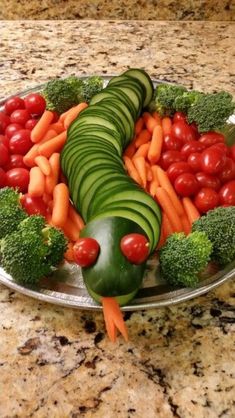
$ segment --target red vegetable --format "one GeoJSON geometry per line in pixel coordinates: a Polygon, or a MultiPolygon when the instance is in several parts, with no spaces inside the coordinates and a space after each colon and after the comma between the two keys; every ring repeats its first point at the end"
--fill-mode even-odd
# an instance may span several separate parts
{"type": "Polygon", "coordinates": [[[187,197],[191,196],[196,194],[199,188],[199,185],[195,177],[192,173],[184,173],[177,177],[177,178],[174,183],[174,187],[176,191],[180,196],[187,197]]]}
{"type": "Polygon", "coordinates": [[[186,116],[184,113],[180,112],[175,112],[174,116],[173,117],[173,123],[180,122],[187,123],[186,116]]]}
{"type": "Polygon", "coordinates": [[[16,110],[11,114],[10,119],[11,123],[15,123],[19,124],[23,126],[25,126],[26,122],[30,119],[30,113],[25,109],[19,109],[17,110],[16,110]]]}
{"type": "Polygon", "coordinates": [[[165,134],[163,138],[163,149],[166,150],[175,150],[179,151],[182,147],[183,145],[183,141],[178,138],[174,137],[170,132],[169,134],[165,134]]]}
{"type": "Polygon", "coordinates": [[[0,188],[2,188],[6,186],[7,186],[7,179],[5,171],[0,167],[0,188]]]}
{"type": "Polygon", "coordinates": [[[16,110],[20,109],[24,109],[25,106],[24,101],[23,99],[17,96],[15,96],[10,98],[5,102],[4,108],[7,114],[10,115],[16,110]]]}
{"type": "Polygon", "coordinates": [[[209,174],[216,174],[220,172],[224,166],[226,161],[226,157],[225,154],[219,149],[215,147],[217,146],[212,146],[203,151],[201,155],[201,167],[203,171],[209,174]]]}
{"type": "Polygon", "coordinates": [[[202,145],[199,141],[193,140],[192,141],[185,143],[181,150],[181,154],[187,159],[190,154],[192,153],[199,152],[199,153],[205,149],[205,147],[203,143],[202,145]]]}
{"type": "Polygon", "coordinates": [[[6,136],[2,135],[0,135],[0,144],[3,144],[8,150],[9,144],[9,140],[6,136]]]}
{"type": "Polygon", "coordinates": [[[9,116],[6,115],[2,112],[0,112],[0,134],[4,134],[7,127],[10,123],[10,119],[9,116]]]}
{"type": "Polygon", "coordinates": [[[195,140],[197,136],[196,135],[195,130],[186,123],[181,121],[175,123],[173,123],[171,132],[174,137],[178,138],[184,142],[195,140]]]}
{"type": "Polygon", "coordinates": [[[7,127],[5,131],[5,134],[9,139],[16,133],[20,130],[23,129],[22,125],[21,125],[17,123],[10,123],[7,127]]]}
{"type": "Polygon", "coordinates": [[[170,150],[163,153],[158,163],[164,170],[167,170],[168,168],[172,163],[179,162],[183,161],[184,157],[182,155],[180,151],[172,150],[170,150]]]}
{"type": "Polygon", "coordinates": [[[217,192],[211,188],[202,188],[198,193],[196,196],[194,201],[195,205],[201,213],[204,213],[215,208],[219,203],[219,197],[217,192]]]}
{"type": "Polygon", "coordinates": [[[7,184],[9,187],[18,188],[20,192],[24,193],[27,191],[29,182],[29,172],[27,169],[23,168],[16,168],[9,170],[6,174],[6,178],[7,184]]]}
{"type": "Polygon", "coordinates": [[[144,262],[147,258],[149,254],[149,243],[147,239],[144,235],[136,233],[132,233],[132,234],[125,235],[121,240],[120,246],[122,252],[129,261],[135,264],[140,264],[144,262]]]}
{"type": "Polygon", "coordinates": [[[85,238],[81,238],[77,240],[73,247],[74,259],[77,264],[82,267],[87,267],[93,265],[96,260],[98,256],[99,252],[99,248],[100,248],[98,243],[95,239],[87,237],[85,238]]]}
{"type": "Polygon", "coordinates": [[[37,123],[38,121],[38,119],[30,119],[26,122],[25,127],[25,129],[29,129],[31,131],[37,123]]]}
{"type": "Polygon", "coordinates": [[[37,214],[46,217],[47,213],[47,207],[44,201],[39,197],[34,197],[28,194],[24,194],[21,199],[21,203],[26,212],[30,215],[33,215],[37,214]]]}
{"type": "Polygon", "coordinates": [[[235,143],[234,145],[230,147],[230,154],[234,162],[235,162],[235,143]]]}
{"type": "Polygon", "coordinates": [[[30,130],[25,129],[21,129],[10,138],[9,143],[9,148],[11,152],[11,153],[24,155],[29,151],[33,144],[30,139],[30,130]]]}
{"type": "Polygon", "coordinates": [[[218,190],[219,189],[221,184],[219,178],[215,176],[213,176],[203,172],[199,172],[195,174],[195,176],[199,184],[202,188],[210,188],[216,190],[218,190]]]}
{"type": "Polygon", "coordinates": [[[201,170],[201,154],[199,152],[195,152],[191,154],[190,154],[187,161],[189,165],[194,172],[197,172],[201,170]]]}
{"type": "Polygon", "coordinates": [[[187,162],[181,161],[183,162],[177,162],[173,163],[169,166],[167,170],[167,174],[171,182],[174,183],[174,182],[179,175],[186,172],[189,173],[193,172],[192,171],[192,169],[190,166],[187,162]]]}
{"type": "Polygon", "coordinates": [[[4,167],[6,171],[10,170],[14,168],[27,168],[23,161],[23,156],[18,154],[13,154],[12,156],[11,154],[8,162],[6,166],[4,167]]]}
{"type": "Polygon", "coordinates": [[[44,111],[46,107],[46,102],[45,100],[40,94],[36,93],[31,93],[24,98],[25,107],[29,112],[30,114],[34,114],[40,116],[44,111]]]}
{"type": "Polygon", "coordinates": [[[0,167],[2,167],[4,166],[8,163],[9,159],[9,152],[7,147],[1,143],[0,144],[0,167]]]}
{"type": "Polygon", "coordinates": [[[201,143],[207,147],[211,146],[218,143],[224,143],[225,141],[224,137],[222,134],[214,132],[208,132],[204,134],[199,138],[199,142],[201,143]]]}
{"type": "Polygon", "coordinates": [[[235,179],[235,163],[232,159],[232,158],[227,157],[226,160],[225,164],[222,170],[219,174],[219,178],[222,183],[224,183],[235,179]]]}
{"type": "Polygon", "coordinates": [[[219,192],[219,196],[220,202],[222,205],[226,204],[235,206],[235,180],[233,180],[223,185],[219,192]]]}

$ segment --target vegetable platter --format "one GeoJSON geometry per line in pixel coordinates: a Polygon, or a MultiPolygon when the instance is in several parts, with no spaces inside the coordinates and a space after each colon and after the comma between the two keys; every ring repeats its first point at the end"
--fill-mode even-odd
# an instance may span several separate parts
{"type": "Polygon", "coordinates": [[[189,92],[182,86],[152,81],[144,70],[130,69],[118,76],[81,78],[73,76],[64,80],[53,80],[48,83],[20,93],[0,103],[0,215],[2,224],[0,230],[0,247],[1,251],[0,282],[26,295],[55,304],[82,309],[103,309],[107,331],[111,340],[116,341],[116,328],[127,339],[127,332],[120,310],[136,310],[170,305],[204,294],[235,275],[235,144],[232,96],[225,92],[206,94],[199,92],[189,92]]]}

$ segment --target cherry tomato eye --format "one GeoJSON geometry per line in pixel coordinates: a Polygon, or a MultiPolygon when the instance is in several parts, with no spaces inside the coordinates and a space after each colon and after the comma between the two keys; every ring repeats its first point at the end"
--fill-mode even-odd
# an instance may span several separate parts
{"type": "Polygon", "coordinates": [[[30,114],[41,115],[44,111],[46,107],[46,102],[45,100],[40,94],[36,93],[31,93],[24,98],[25,107],[29,112],[30,114]]]}
{"type": "Polygon", "coordinates": [[[198,141],[193,140],[189,142],[185,143],[181,150],[181,154],[182,154],[186,160],[191,153],[200,152],[204,150],[205,148],[204,144],[199,143],[198,141]]]}
{"type": "Polygon", "coordinates": [[[201,170],[201,154],[197,152],[193,152],[195,153],[190,154],[187,161],[189,165],[194,172],[197,172],[201,170]]]}
{"type": "Polygon", "coordinates": [[[198,192],[199,186],[195,176],[193,174],[189,173],[183,173],[177,177],[174,183],[174,186],[177,193],[181,196],[186,197],[194,195],[198,192]]]}
{"type": "Polygon", "coordinates": [[[81,238],[77,240],[73,247],[73,252],[75,261],[79,266],[84,267],[88,267],[92,265],[96,260],[98,256],[100,248],[98,243],[95,239],[88,237],[84,237],[86,238],[81,238]]]}
{"type": "Polygon", "coordinates": [[[173,123],[180,122],[188,123],[187,122],[186,115],[184,113],[180,112],[175,112],[174,116],[173,117],[173,123]]]}
{"type": "Polygon", "coordinates": [[[183,143],[179,138],[175,138],[172,134],[165,134],[163,140],[163,149],[168,150],[178,150],[178,151],[182,148],[183,144],[183,143]]]}
{"type": "Polygon", "coordinates": [[[25,155],[33,145],[30,138],[30,131],[26,129],[21,129],[23,130],[20,130],[11,137],[9,141],[9,148],[11,152],[11,153],[25,155]]]}
{"type": "Polygon", "coordinates": [[[15,168],[8,171],[7,170],[6,176],[7,184],[9,187],[18,188],[19,192],[25,193],[27,191],[29,182],[29,172],[27,169],[23,168],[15,168]]]}
{"type": "Polygon", "coordinates": [[[199,184],[202,188],[208,188],[212,189],[217,190],[219,189],[221,184],[219,178],[215,176],[213,176],[203,172],[199,172],[195,174],[195,176],[199,184]]]}
{"type": "Polygon", "coordinates": [[[11,123],[15,123],[19,124],[23,126],[25,126],[25,125],[29,118],[30,120],[30,113],[25,109],[18,109],[13,112],[10,117],[11,123]]]}
{"type": "Polygon", "coordinates": [[[22,206],[28,214],[29,215],[41,215],[45,217],[46,217],[47,213],[47,207],[44,201],[39,197],[34,197],[28,194],[26,194],[22,196],[21,201],[22,206]]]}
{"type": "Polygon", "coordinates": [[[217,146],[212,146],[203,151],[201,155],[201,167],[203,171],[209,174],[216,174],[220,172],[224,166],[226,161],[226,155],[219,149],[215,147],[217,146]]]}
{"type": "Polygon", "coordinates": [[[190,166],[187,162],[183,162],[183,161],[181,162],[177,162],[173,163],[169,166],[167,170],[167,174],[171,182],[174,183],[174,182],[179,175],[186,172],[191,174],[192,170],[190,166]]]}
{"type": "Polygon", "coordinates": [[[24,109],[25,105],[24,104],[24,100],[21,98],[17,96],[16,96],[8,99],[5,103],[4,108],[7,114],[10,115],[11,115],[13,111],[20,109],[24,109]]]}
{"type": "Polygon", "coordinates": [[[211,188],[202,188],[198,193],[195,198],[194,201],[195,205],[198,209],[200,213],[204,213],[217,207],[219,203],[219,197],[217,192],[211,188]]]}
{"type": "Polygon", "coordinates": [[[144,262],[148,258],[149,252],[149,243],[147,239],[144,235],[136,233],[132,233],[132,234],[125,235],[121,240],[120,245],[121,250],[123,254],[128,260],[134,264],[140,264],[144,262]]]}
{"type": "Polygon", "coordinates": [[[215,144],[220,143],[224,143],[225,141],[225,139],[223,135],[219,133],[213,132],[208,132],[204,134],[199,138],[199,142],[203,144],[207,147],[209,147],[215,144]]]}
{"type": "Polygon", "coordinates": [[[5,171],[0,167],[0,188],[2,188],[6,186],[7,186],[7,179],[5,171]]]}
{"type": "Polygon", "coordinates": [[[173,136],[183,141],[184,143],[196,139],[196,134],[193,128],[185,122],[179,121],[180,122],[173,123],[171,132],[173,136]]]}
{"type": "Polygon", "coordinates": [[[4,144],[0,144],[0,167],[1,167],[5,166],[8,162],[10,157],[8,149],[4,144]]]}
{"type": "Polygon", "coordinates": [[[220,190],[219,193],[220,204],[226,204],[230,205],[235,206],[235,180],[233,180],[229,182],[224,184],[220,190]]]}
{"type": "Polygon", "coordinates": [[[11,122],[9,116],[6,115],[2,112],[0,112],[0,134],[4,134],[7,127],[10,123],[11,122]]]}

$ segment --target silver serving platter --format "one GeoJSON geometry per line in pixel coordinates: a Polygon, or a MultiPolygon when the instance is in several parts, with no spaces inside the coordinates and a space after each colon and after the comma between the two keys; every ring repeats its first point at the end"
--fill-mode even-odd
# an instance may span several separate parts
{"type": "MultiPolygon", "coordinates": [[[[121,308],[125,311],[131,311],[143,309],[156,308],[167,306],[182,302],[199,296],[219,286],[228,280],[235,277],[235,260],[223,269],[219,270],[213,265],[210,266],[201,278],[197,287],[193,288],[173,288],[162,279],[159,269],[159,265],[157,257],[152,257],[148,261],[142,287],[138,292],[134,300],[129,304],[121,308]]],[[[64,262],[49,278],[43,279],[37,287],[24,286],[16,283],[0,266],[0,283],[27,296],[43,301],[67,307],[92,310],[102,310],[101,306],[96,303],[89,295],[85,287],[82,276],[81,270],[76,264],[64,262]]],[[[22,97],[32,92],[40,91],[46,85],[45,84],[14,94],[22,97]]],[[[112,75],[103,77],[106,84],[112,75]]],[[[155,86],[163,81],[158,80],[154,80],[155,86]]],[[[6,99],[0,102],[0,109],[4,103],[6,99]]]]}

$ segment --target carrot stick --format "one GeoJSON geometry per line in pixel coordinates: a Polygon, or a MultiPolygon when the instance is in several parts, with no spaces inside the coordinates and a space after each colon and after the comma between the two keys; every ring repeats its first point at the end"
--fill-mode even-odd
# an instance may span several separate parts
{"type": "Polygon", "coordinates": [[[196,220],[200,218],[200,214],[198,210],[192,201],[189,197],[184,197],[182,200],[183,206],[187,215],[188,219],[190,223],[191,226],[196,220]]]}
{"type": "Polygon", "coordinates": [[[143,129],[144,125],[144,121],[142,117],[140,117],[137,121],[135,125],[135,135],[138,136],[143,129]]]}
{"type": "Polygon", "coordinates": [[[156,191],[156,198],[158,202],[169,219],[173,228],[174,232],[181,232],[183,229],[181,221],[179,216],[175,209],[169,196],[166,190],[162,187],[158,187],[156,191]]]}
{"type": "Polygon", "coordinates": [[[56,133],[56,135],[64,131],[64,126],[62,122],[58,121],[59,122],[56,122],[50,125],[49,128],[50,129],[54,130],[56,133]]]}
{"type": "Polygon", "coordinates": [[[159,185],[158,181],[157,181],[153,179],[150,184],[149,190],[149,194],[150,193],[152,197],[155,197],[157,189],[159,186],[159,185]]]}
{"type": "Polygon", "coordinates": [[[52,130],[51,127],[53,125],[50,125],[48,130],[45,134],[40,142],[40,143],[45,142],[50,139],[55,138],[53,137],[57,136],[57,130],[56,132],[53,128],[52,130]]]}
{"type": "Polygon", "coordinates": [[[159,125],[155,118],[153,118],[151,114],[148,112],[144,112],[142,116],[144,120],[145,124],[146,127],[148,131],[152,134],[155,127],[155,126],[159,125]]]}
{"type": "Polygon", "coordinates": [[[60,152],[65,143],[67,138],[67,132],[65,131],[53,138],[40,145],[38,150],[40,155],[42,155],[48,158],[55,152],[60,152]]]}
{"type": "Polygon", "coordinates": [[[75,245],[71,242],[69,242],[67,246],[67,249],[64,254],[64,258],[69,262],[73,262],[74,260],[73,245],[75,245]]]}
{"type": "Polygon", "coordinates": [[[140,145],[136,152],[134,153],[133,158],[135,158],[141,156],[145,158],[146,158],[149,148],[150,144],[150,142],[140,145]]]}
{"type": "Polygon", "coordinates": [[[64,125],[65,129],[69,129],[68,128],[71,124],[77,117],[80,113],[81,111],[88,107],[88,104],[84,102],[76,106],[72,109],[70,111],[66,116],[64,120],[64,125]]]}
{"type": "Polygon", "coordinates": [[[169,219],[165,212],[163,212],[162,215],[162,224],[164,232],[164,233],[165,238],[169,237],[168,236],[173,234],[174,232],[173,228],[169,219]]]}
{"type": "Polygon", "coordinates": [[[69,217],[66,221],[62,228],[63,231],[66,236],[69,240],[74,242],[78,240],[80,235],[80,231],[77,227],[72,221],[69,217]]]}
{"type": "Polygon", "coordinates": [[[192,227],[191,229],[191,223],[190,223],[188,218],[185,212],[181,217],[181,221],[183,226],[183,228],[185,235],[188,235],[191,231],[192,227]]]}
{"type": "Polygon", "coordinates": [[[35,158],[35,162],[37,166],[41,169],[42,173],[46,176],[50,175],[51,171],[51,166],[48,159],[46,157],[42,156],[38,156],[35,158]]]}
{"type": "Polygon", "coordinates": [[[144,188],[146,188],[147,182],[147,172],[146,168],[145,161],[144,157],[138,157],[133,159],[133,163],[138,173],[144,188]]]}
{"type": "Polygon", "coordinates": [[[171,200],[174,207],[178,214],[179,215],[181,216],[184,212],[182,204],[175,191],[165,171],[160,167],[158,167],[157,170],[157,174],[158,180],[160,184],[167,192],[171,200]]]}
{"type": "Polygon", "coordinates": [[[164,117],[162,120],[162,126],[163,134],[165,135],[170,133],[171,132],[172,122],[170,118],[168,117],[164,117]]]}
{"type": "Polygon", "coordinates": [[[75,108],[77,106],[74,106],[72,107],[63,113],[59,116],[59,123],[60,121],[63,125],[64,124],[64,120],[71,110],[75,108]]]}
{"type": "Polygon", "coordinates": [[[53,112],[46,110],[45,110],[38,122],[32,130],[31,133],[31,141],[35,143],[41,142],[40,141],[46,133],[54,117],[54,116],[53,112]]]}
{"type": "Polygon", "coordinates": [[[23,161],[26,166],[30,167],[34,167],[36,165],[35,163],[35,159],[37,155],[38,157],[38,144],[34,144],[32,147],[23,158],[23,161]]]}
{"type": "Polygon", "coordinates": [[[58,183],[55,187],[53,191],[53,201],[52,218],[52,222],[55,226],[59,227],[63,227],[64,223],[65,224],[68,217],[69,201],[69,190],[67,186],[63,183],[58,183]]]}
{"type": "Polygon", "coordinates": [[[158,172],[158,166],[156,165],[152,165],[151,168],[152,173],[153,177],[153,180],[159,185],[157,186],[161,185],[159,183],[157,172],[158,172]]]}
{"type": "Polygon", "coordinates": [[[52,194],[55,187],[58,182],[60,170],[60,154],[58,153],[53,153],[50,158],[49,161],[51,167],[51,171],[50,175],[46,177],[45,182],[45,189],[46,193],[50,195],[52,194]]]}
{"type": "Polygon", "coordinates": [[[135,153],[136,149],[134,142],[131,142],[127,147],[124,152],[124,155],[130,158],[132,158],[135,153]]]}
{"type": "Polygon", "coordinates": [[[134,141],[136,148],[137,148],[146,143],[150,141],[151,137],[151,133],[146,129],[143,129],[140,133],[136,138],[134,141]]]}
{"type": "Polygon", "coordinates": [[[85,225],[83,220],[82,218],[72,205],[70,203],[69,208],[68,216],[73,222],[80,230],[83,229],[84,225],[85,225]]]}
{"type": "Polygon", "coordinates": [[[30,171],[30,177],[28,189],[28,193],[32,196],[36,197],[40,197],[43,196],[45,189],[45,177],[40,168],[38,167],[32,167],[30,171]]]}
{"type": "Polygon", "coordinates": [[[137,183],[141,185],[142,183],[141,179],[138,172],[135,167],[132,161],[129,157],[125,156],[123,156],[123,160],[124,160],[127,171],[130,177],[132,177],[137,183]]]}
{"type": "Polygon", "coordinates": [[[150,164],[149,163],[145,161],[146,170],[147,176],[147,181],[150,182],[153,180],[153,177],[150,164]]]}
{"type": "Polygon", "coordinates": [[[151,140],[149,149],[148,154],[148,160],[149,160],[151,164],[157,163],[160,158],[161,154],[162,147],[163,141],[163,131],[161,126],[160,125],[156,125],[153,131],[152,139],[151,140]]]}
{"type": "Polygon", "coordinates": [[[161,123],[161,118],[159,114],[155,111],[152,113],[152,117],[157,121],[160,126],[162,122],[161,123]]]}
{"type": "Polygon", "coordinates": [[[102,297],[101,301],[102,301],[103,310],[104,318],[110,340],[114,343],[116,339],[116,335],[115,328],[117,328],[120,332],[124,338],[127,343],[128,339],[128,333],[119,305],[116,300],[115,298],[109,297],[102,297]]]}

